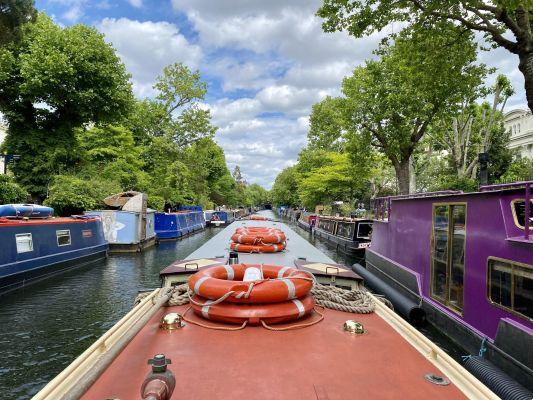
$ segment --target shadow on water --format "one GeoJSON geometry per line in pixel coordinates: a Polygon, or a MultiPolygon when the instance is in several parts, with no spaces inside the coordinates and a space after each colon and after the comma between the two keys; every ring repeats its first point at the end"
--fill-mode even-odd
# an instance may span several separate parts
{"type": "MultiPolygon", "coordinates": [[[[360,263],[364,260],[346,255],[337,251],[332,245],[314,237],[311,233],[300,227],[294,221],[290,221],[287,219],[283,219],[283,222],[290,226],[292,229],[336,262],[346,265],[352,265],[355,263],[360,263]]],[[[445,351],[458,362],[462,361],[461,357],[469,353],[448,338],[440,331],[431,325],[427,324],[425,326],[418,328],[419,331],[445,351]]]]}
{"type": "Polygon", "coordinates": [[[0,298],[0,399],[29,399],[132,308],[133,302],[139,289],[159,287],[159,271],[177,259],[184,258],[221,230],[209,229],[177,242],[165,242],[140,254],[111,255],[108,259],[56,276],[0,298]]]}

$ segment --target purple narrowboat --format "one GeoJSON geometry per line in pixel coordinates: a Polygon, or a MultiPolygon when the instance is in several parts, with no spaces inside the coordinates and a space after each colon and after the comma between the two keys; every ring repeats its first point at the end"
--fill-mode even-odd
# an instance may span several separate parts
{"type": "Polygon", "coordinates": [[[533,387],[533,252],[533,181],[480,187],[479,192],[471,193],[451,191],[379,198],[374,201],[375,219],[370,247],[366,251],[366,273],[369,277],[420,307],[425,313],[427,320],[471,353],[479,353],[525,387],[533,387]]]}

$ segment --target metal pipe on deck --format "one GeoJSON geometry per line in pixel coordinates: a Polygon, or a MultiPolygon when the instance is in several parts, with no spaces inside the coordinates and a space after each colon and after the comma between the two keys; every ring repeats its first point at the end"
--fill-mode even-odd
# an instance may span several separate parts
{"type": "Polygon", "coordinates": [[[385,296],[393,305],[396,311],[409,320],[413,325],[417,326],[422,325],[425,321],[425,311],[416,303],[391,286],[386,283],[364,267],[358,264],[353,264],[352,269],[364,279],[366,285],[367,285],[377,293],[385,296]]]}

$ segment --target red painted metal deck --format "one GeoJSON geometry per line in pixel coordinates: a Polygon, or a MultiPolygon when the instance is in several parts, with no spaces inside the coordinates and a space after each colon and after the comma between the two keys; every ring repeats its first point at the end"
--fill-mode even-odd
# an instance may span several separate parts
{"type": "MultiPolygon", "coordinates": [[[[431,372],[439,373],[438,369],[413,348],[390,326],[376,314],[364,315],[325,310],[325,319],[319,324],[299,330],[276,332],[259,327],[247,327],[243,330],[232,332],[206,329],[189,323],[181,330],[165,331],[159,329],[159,319],[168,312],[184,312],[187,306],[161,308],[82,398],[87,400],[114,399],[128,400],[140,398],[140,387],[150,368],[146,361],[158,353],[163,353],[173,361],[169,368],[176,376],[177,383],[172,399],[315,399],[319,400],[370,399],[435,400],[465,399],[464,395],[452,384],[448,386],[438,386],[425,381],[424,375],[431,372]],[[357,337],[343,331],[342,326],[347,319],[355,319],[363,324],[368,333],[357,337]]],[[[190,312],[186,315],[191,319],[200,320],[190,312]]]]}

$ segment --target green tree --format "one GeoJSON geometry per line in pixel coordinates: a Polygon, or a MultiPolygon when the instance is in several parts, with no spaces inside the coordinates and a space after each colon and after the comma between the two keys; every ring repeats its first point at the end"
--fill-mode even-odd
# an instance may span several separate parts
{"type": "Polygon", "coordinates": [[[275,205],[295,206],[299,205],[298,188],[298,174],[295,166],[287,167],[278,174],[272,187],[270,195],[275,205]]]}
{"type": "Polygon", "coordinates": [[[336,98],[332,98],[328,96],[320,102],[313,105],[310,117],[310,129],[308,135],[309,149],[320,149],[332,151],[339,151],[343,149],[345,139],[346,125],[345,116],[342,109],[343,105],[342,99],[336,98]]]}
{"type": "Polygon", "coordinates": [[[364,176],[357,176],[353,174],[352,167],[348,155],[340,153],[331,152],[326,155],[327,164],[311,171],[299,184],[298,192],[302,205],[308,208],[313,208],[319,204],[329,204],[334,201],[345,201],[351,203],[358,197],[360,197],[365,188],[366,180],[364,176]]]}
{"type": "Polygon", "coordinates": [[[365,65],[357,68],[351,77],[345,78],[342,87],[346,100],[346,111],[349,131],[358,133],[363,143],[368,143],[388,157],[396,172],[400,193],[405,194],[410,190],[410,168],[411,158],[419,143],[427,131],[429,125],[444,113],[454,112],[461,100],[479,90],[481,83],[487,72],[485,66],[475,64],[477,52],[475,43],[471,34],[461,32],[449,24],[440,23],[433,35],[428,35],[426,27],[420,26],[402,31],[395,39],[394,44],[386,43],[380,47],[377,54],[382,57],[378,60],[367,61],[365,65]]]}
{"type": "Polygon", "coordinates": [[[0,204],[20,203],[26,201],[28,197],[28,193],[21,187],[16,183],[13,180],[10,176],[6,175],[0,175],[0,204]]]}
{"type": "Polygon", "coordinates": [[[33,0],[0,0],[0,47],[12,42],[20,39],[21,35],[22,26],[26,23],[34,21],[37,15],[33,0]]]}
{"type": "Polygon", "coordinates": [[[500,182],[505,183],[530,180],[533,179],[533,158],[528,158],[518,157],[514,159],[507,169],[505,173],[497,180],[500,182]]]}
{"type": "Polygon", "coordinates": [[[12,169],[18,181],[34,196],[44,198],[52,175],[60,173],[77,162],[78,158],[74,129],[89,123],[99,123],[112,122],[123,118],[129,111],[133,99],[128,74],[112,47],[105,42],[103,36],[94,29],[83,25],[76,25],[64,28],[57,26],[45,14],[39,14],[35,23],[24,25],[22,39],[0,50],[0,111],[4,113],[9,125],[5,146],[8,152],[22,155],[12,169]]]}
{"type": "MultiPolygon", "coordinates": [[[[518,1],[512,0],[485,1],[480,0],[323,0],[323,5],[316,14],[325,19],[323,29],[328,32],[344,30],[357,37],[368,35],[381,30],[394,21],[406,22],[413,21],[417,22],[446,20],[472,32],[480,32],[496,47],[503,47],[513,54],[517,54],[520,62],[518,66],[524,77],[526,93],[529,108],[533,111],[533,35],[531,14],[533,10],[533,2],[529,0],[518,1]]],[[[427,35],[438,34],[438,26],[427,35]]],[[[442,58],[444,64],[448,58],[445,54],[442,58]]],[[[450,50],[452,57],[454,52],[450,50]]]]}

